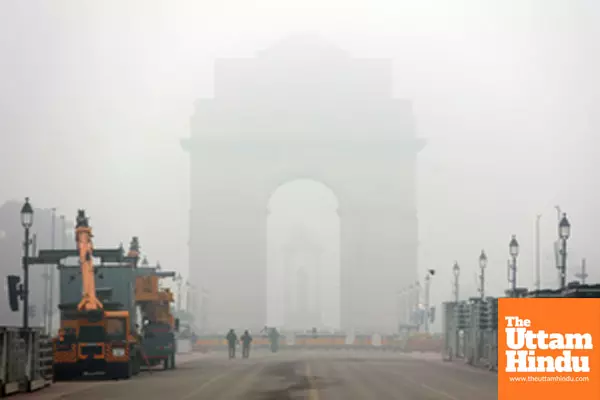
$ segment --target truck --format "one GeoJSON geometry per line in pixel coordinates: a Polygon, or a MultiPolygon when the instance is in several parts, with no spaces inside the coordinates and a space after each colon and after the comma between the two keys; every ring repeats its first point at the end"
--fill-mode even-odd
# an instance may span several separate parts
{"type": "MultiPolygon", "coordinates": [[[[150,367],[162,364],[164,369],[175,369],[176,347],[176,333],[179,329],[179,320],[175,318],[171,312],[171,308],[174,301],[173,293],[168,289],[161,289],[159,283],[162,278],[175,278],[175,272],[163,271],[160,265],[150,266],[145,258],[141,266],[136,268],[135,302],[138,309],[141,321],[142,350],[145,364],[150,367]]],[[[131,242],[128,257],[139,259],[139,237],[134,237],[131,242]]]]}
{"type": "Polygon", "coordinates": [[[60,327],[58,336],[53,342],[53,370],[55,380],[71,379],[86,373],[102,373],[113,378],[127,379],[139,373],[142,360],[142,351],[136,325],[136,315],[134,289],[136,274],[135,261],[126,257],[122,248],[95,252],[92,240],[93,234],[84,210],[78,210],[75,231],[77,250],[49,250],[40,252],[40,260],[60,259],[75,255],[79,258],[78,265],[59,264],[60,290],[60,327]],[[94,266],[94,258],[100,258],[100,266],[94,266]],[[97,282],[106,286],[97,287],[97,282]]]}

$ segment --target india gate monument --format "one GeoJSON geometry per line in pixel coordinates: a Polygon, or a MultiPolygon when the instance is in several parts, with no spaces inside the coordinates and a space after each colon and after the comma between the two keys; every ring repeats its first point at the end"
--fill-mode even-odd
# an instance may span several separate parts
{"type": "Polygon", "coordinates": [[[398,325],[397,291],[417,280],[418,227],[416,201],[416,161],[424,142],[417,137],[410,102],[392,96],[392,60],[356,58],[317,36],[299,35],[290,37],[257,54],[255,58],[217,60],[214,75],[214,96],[196,101],[191,123],[191,136],[182,142],[189,155],[191,168],[190,263],[190,279],[195,286],[205,288],[211,299],[205,318],[208,331],[225,333],[230,328],[258,331],[266,325],[267,302],[267,207],[270,197],[279,186],[297,179],[311,179],[329,186],[338,198],[340,223],[340,282],[341,328],[346,331],[395,332],[398,325]]]}

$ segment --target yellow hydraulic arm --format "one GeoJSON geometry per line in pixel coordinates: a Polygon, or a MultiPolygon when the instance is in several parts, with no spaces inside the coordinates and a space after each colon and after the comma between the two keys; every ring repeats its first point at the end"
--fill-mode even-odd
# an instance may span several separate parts
{"type": "Polygon", "coordinates": [[[100,310],[104,308],[102,304],[96,295],[95,278],[93,260],[93,256],[92,231],[88,223],[88,219],[85,214],[85,210],[78,210],[76,225],[76,240],[79,252],[83,291],[81,300],[78,305],[78,310],[83,311],[100,310]]]}

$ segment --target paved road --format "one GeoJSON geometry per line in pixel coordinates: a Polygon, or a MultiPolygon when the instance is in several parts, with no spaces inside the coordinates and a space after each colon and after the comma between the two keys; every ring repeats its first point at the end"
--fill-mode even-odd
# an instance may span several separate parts
{"type": "Polygon", "coordinates": [[[146,372],[131,380],[115,381],[104,381],[64,382],[39,392],[17,397],[30,397],[39,400],[68,399],[86,400],[149,399],[182,400],[202,399],[219,400],[273,400],[296,399],[323,400],[387,400],[497,400],[497,375],[465,366],[395,354],[363,352],[285,352],[274,354],[255,352],[249,360],[227,360],[224,353],[208,355],[181,365],[174,371],[156,371],[151,374],[146,372]]]}

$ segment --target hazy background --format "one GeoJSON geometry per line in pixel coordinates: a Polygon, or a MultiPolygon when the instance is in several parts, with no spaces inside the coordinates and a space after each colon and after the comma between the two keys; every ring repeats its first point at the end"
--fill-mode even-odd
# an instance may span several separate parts
{"type": "MultiPolygon", "coordinates": [[[[598,42],[600,38],[600,6],[595,0],[383,1],[253,1],[44,1],[2,0],[0,10],[0,202],[29,196],[37,207],[55,207],[72,219],[77,208],[87,208],[99,247],[117,245],[139,234],[144,253],[167,268],[187,273],[189,189],[189,156],[180,148],[179,139],[188,136],[194,98],[212,95],[214,60],[221,57],[249,57],[293,32],[316,31],[357,57],[394,58],[395,95],[413,100],[419,135],[429,141],[419,158],[420,269],[437,268],[432,300],[437,303],[451,296],[451,267],[455,259],[463,266],[463,294],[475,294],[474,274],[480,249],[485,248],[489,257],[489,292],[498,294],[507,286],[505,269],[510,235],[516,233],[522,246],[519,279],[527,287],[533,283],[533,246],[535,215],[542,212],[543,284],[556,284],[551,241],[556,233],[555,203],[568,212],[573,226],[571,266],[586,256],[592,279],[599,280],[598,218],[597,157],[600,93],[598,42]]],[[[320,195],[319,189],[304,188],[276,199],[287,212],[278,220],[282,238],[294,223],[292,214],[320,195]]]]}

